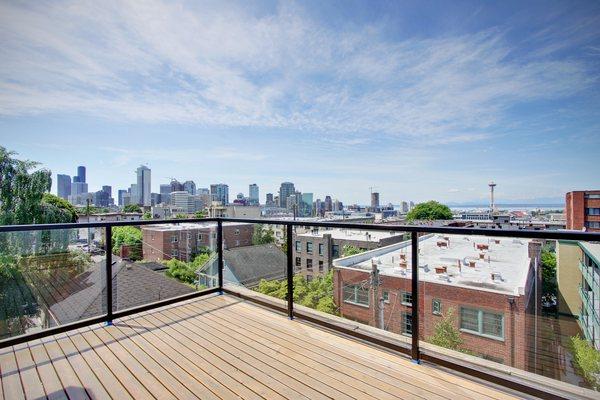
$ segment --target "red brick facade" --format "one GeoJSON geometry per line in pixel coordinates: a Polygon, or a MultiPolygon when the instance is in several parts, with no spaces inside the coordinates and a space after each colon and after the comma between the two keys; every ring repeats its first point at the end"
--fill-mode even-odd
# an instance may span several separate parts
{"type": "MultiPolygon", "coordinates": [[[[419,338],[426,341],[434,334],[436,325],[443,317],[433,312],[433,299],[440,300],[442,314],[446,315],[449,309],[454,309],[456,328],[460,329],[460,307],[465,307],[492,312],[503,315],[503,339],[496,339],[462,331],[463,347],[478,356],[522,369],[530,369],[529,360],[533,358],[529,353],[534,344],[525,342],[535,337],[533,323],[534,318],[526,318],[527,315],[533,315],[535,310],[535,300],[533,291],[527,291],[524,295],[516,296],[490,291],[474,289],[426,281],[419,281],[419,338]]],[[[403,333],[403,313],[411,314],[412,306],[402,304],[402,292],[411,292],[411,278],[381,275],[379,280],[380,284],[377,295],[371,285],[371,272],[337,267],[334,271],[334,299],[343,317],[372,326],[381,327],[374,300],[382,297],[384,291],[388,293],[388,301],[384,303],[384,325],[386,330],[399,334],[403,333]],[[369,306],[343,302],[343,285],[362,284],[369,288],[369,306]]],[[[526,288],[533,287],[534,268],[530,268],[526,288]]],[[[541,284],[541,274],[536,280],[541,284]]]]}
{"type": "Polygon", "coordinates": [[[588,215],[586,210],[590,208],[600,208],[600,190],[594,190],[592,191],[574,191],[566,194],[566,205],[565,209],[566,215],[566,229],[581,230],[585,227],[587,231],[594,232],[600,232],[600,227],[590,227],[590,222],[597,224],[600,224],[600,215],[588,215]]]}
{"type": "MultiPolygon", "coordinates": [[[[144,260],[153,261],[168,260],[174,258],[187,262],[192,261],[194,257],[203,247],[207,247],[214,251],[217,243],[217,231],[216,226],[203,226],[197,227],[181,226],[180,229],[166,229],[159,227],[148,226],[142,228],[143,238],[143,256],[144,260]]],[[[223,224],[223,241],[225,249],[251,245],[254,229],[254,225],[250,224],[223,224]]]]}

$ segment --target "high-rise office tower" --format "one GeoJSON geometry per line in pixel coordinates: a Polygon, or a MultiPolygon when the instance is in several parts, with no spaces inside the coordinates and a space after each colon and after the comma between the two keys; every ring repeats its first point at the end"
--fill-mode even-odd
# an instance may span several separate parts
{"type": "Polygon", "coordinates": [[[268,206],[274,206],[275,204],[274,198],[272,193],[267,193],[266,196],[266,203],[264,203],[268,206]]]}
{"type": "Polygon", "coordinates": [[[299,208],[300,212],[300,216],[304,217],[308,217],[312,216],[313,210],[313,193],[302,193],[301,198],[300,206],[299,208]]]}
{"type": "Polygon", "coordinates": [[[147,167],[142,165],[136,169],[137,178],[138,200],[137,204],[145,206],[151,206],[151,170],[147,167]]]}
{"type": "Polygon", "coordinates": [[[258,185],[254,183],[249,185],[249,200],[250,204],[254,205],[258,205],[259,203],[259,189],[258,185]]]}
{"type": "Polygon", "coordinates": [[[184,191],[184,188],[182,183],[175,179],[172,179],[170,184],[171,186],[171,192],[180,191],[184,191]]]}
{"type": "Polygon", "coordinates": [[[57,196],[62,198],[64,199],[68,199],[68,196],[71,195],[71,177],[68,175],[62,174],[58,174],[57,177],[57,196]]]}
{"type": "Polygon", "coordinates": [[[183,183],[183,189],[191,195],[196,195],[196,185],[194,181],[189,180],[183,183]]]}
{"type": "Polygon", "coordinates": [[[220,183],[222,184],[211,184],[210,186],[211,196],[213,201],[218,201],[222,203],[224,205],[229,204],[229,195],[228,186],[229,185],[225,184],[220,183]]]}
{"type": "Polygon", "coordinates": [[[160,202],[162,203],[169,204],[170,202],[170,193],[172,192],[171,188],[171,184],[161,184],[160,187],[160,202]]]}
{"type": "Polygon", "coordinates": [[[326,196],[325,198],[324,205],[325,203],[324,210],[325,211],[333,211],[333,204],[331,196],[326,196]]]}
{"type": "Polygon", "coordinates": [[[128,192],[128,191],[123,189],[119,189],[121,190],[118,190],[118,205],[120,206],[124,206],[124,195],[129,193],[128,192]]]}
{"type": "Polygon", "coordinates": [[[78,166],[77,170],[78,182],[85,183],[86,183],[86,167],[84,166],[78,166]]]}
{"type": "Polygon", "coordinates": [[[372,192],[371,195],[371,209],[374,210],[378,210],[380,207],[380,200],[379,193],[377,192],[372,192]]]}
{"type": "Polygon", "coordinates": [[[279,194],[280,207],[283,208],[287,208],[287,200],[289,196],[294,195],[296,191],[293,183],[289,182],[283,182],[280,187],[279,194]]]}
{"type": "Polygon", "coordinates": [[[112,187],[108,185],[103,185],[101,190],[107,193],[109,198],[112,197],[112,187]]]}

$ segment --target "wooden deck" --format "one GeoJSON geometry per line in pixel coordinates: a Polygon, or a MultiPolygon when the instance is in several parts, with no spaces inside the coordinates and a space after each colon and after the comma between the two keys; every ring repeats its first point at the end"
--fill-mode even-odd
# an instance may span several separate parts
{"type": "Polygon", "coordinates": [[[0,398],[13,399],[104,398],[123,399],[172,399],[176,398],[227,399],[231,398],[272,399],[507,399],[514,397],[498,390],[427,365],[415,365],[407,359],[328,332],[299,321],[290,321],[286,317],[231,296],[223,295],[202,298],[117,320],[113,326],[106,327],[97,325],[6,349],[0,350],[0,398]]]}

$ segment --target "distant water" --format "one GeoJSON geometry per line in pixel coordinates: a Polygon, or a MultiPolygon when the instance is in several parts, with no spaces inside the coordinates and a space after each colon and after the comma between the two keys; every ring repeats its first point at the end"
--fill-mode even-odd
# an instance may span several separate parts
{"type": "MultiPolygon", "coordinates": [[[[497,208],[500,210],[509,211],[534,211],[539,210],[543,211],[554,210],[564,210],[565,204],[521,204],[515,203],[513,204],[497,204],[497,208]]],[[[466,211],[485,210],[489,209],[489,204],[460,204],[458,205],[454,204],[448,207],[453,211],[466,211]]],[[[401,209],[401,205],[394,205],[394,209],[401,209]]]]}

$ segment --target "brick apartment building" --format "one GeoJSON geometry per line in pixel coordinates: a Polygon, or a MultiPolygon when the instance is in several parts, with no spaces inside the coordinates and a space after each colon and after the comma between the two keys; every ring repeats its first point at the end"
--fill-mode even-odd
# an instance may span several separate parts
{"type": "MultiPolygon", "coordinates": [[[[535,300],[534,282],[541,285],[541,271],[536,275],[536,264],[541,248],[541,242],[502,238],[497,241],[471,236],[449,236],[427,235],[420,238],[419,271],[419,331],[421,340],[426,340],[434,334],[436,325],[450,309],[454,310],[456,328],[460,330],[464,348],[480,357],[522,369],[527,369],[534,358],[530,352],[537,338],[534,326],[535,316],[539,314],[540,306],[535,300]]],[[[405,242],[334,261],[334,299],[343,317],[396,333],[410,336],[412,332],[411,255],[410,242],[405,242]]]]}
{"type": "Polygon", "coordinates": [[[328,230],[320,229],[314,229],[305,233],[294,234],[293,239],[294,247],[293,251],[294,263],[296,273],[304,275],[309,280],[316,276],[327,274],[333,265],[333,260],[342,256],[344,247],[348,245],[356,247],[362,250],[370,250],[400,242],[406,239],[405,233],[399,232],[371,231],[372,232],[341,229],[332,229],[328,230]]]}
{"type": "MultiPolygon", "coordinates": [[[[142,226],[143,244],[142,248],[144,260],[151,261],[168,260],[174,258],[188,262],[193,260],[194,256],[198,254],[203,247],[207,247],[213,250],[216,249],[217,237],[216,224],[206,223],[182,223],[177,225],[169,224],[142,226]]],[[[235,223],[223,223],[223,244],[226,249],[251,245],[254,228],[253,224],[235,223]]]]}
{"type": "Polygon", "coordinates": [[[566,215],[566,228],[572,230],[584,230],[591,232],[600,232],[600,190],[591,190],[587,191],[574,191],[566,193],[566,205],[565,209],[566,215]]]}

